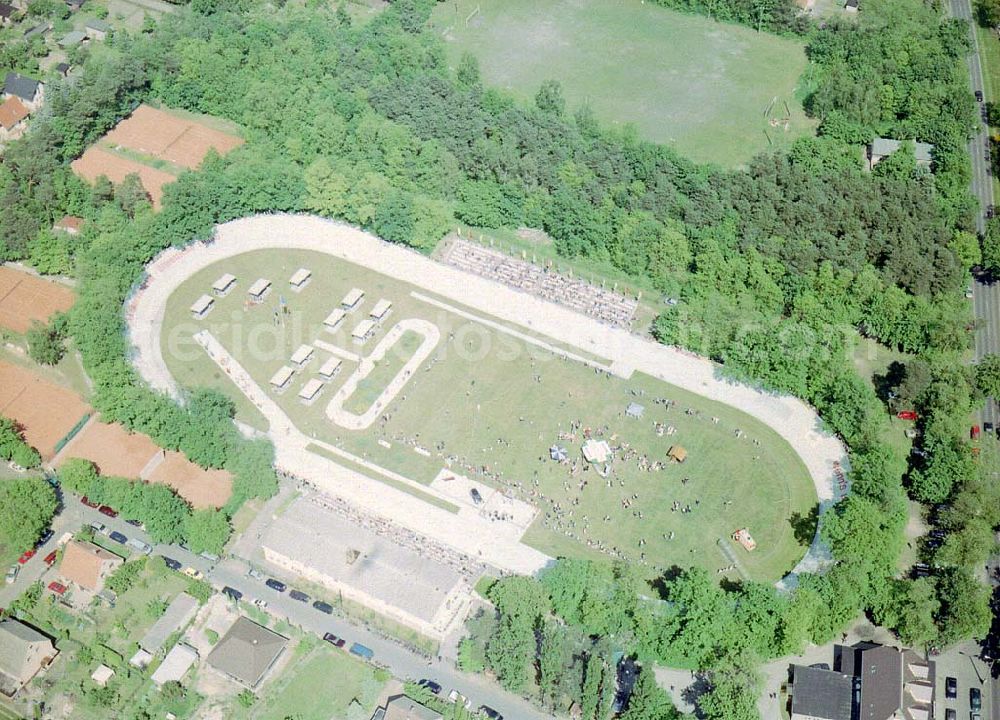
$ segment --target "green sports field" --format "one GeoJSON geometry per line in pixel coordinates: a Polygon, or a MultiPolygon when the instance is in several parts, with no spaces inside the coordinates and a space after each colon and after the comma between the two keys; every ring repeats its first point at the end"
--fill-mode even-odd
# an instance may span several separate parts
{"type": "Polygon", "coordinates": [[[478,58],[485,83],[504,88],[523,100],[532,99],[543,81],[559,79],[571,110],[588,103],[600,118],[613,124],[633,123],[644,138],[672,145],[687,157],[728,167],[740,165],[768,147],[786,145],[796,138],[813,132],[814,123],[806,118],[796,97],[799,78],[807,64],[803,43],[738,26],[718,23],[705,17],[680,13],[635,0],[449,0],[438,4],[433,20],[446,42],[453,67],[466,50],[478,58]]]}
{"type": "MultiPolygon", "coordinates": [[[[210,385],[235,397],[241,419],[261,428],[263,419],[190,337],[201,328],[210,330],[263,387],[301,343],[316,343],[315,356],[283,393],[269,392],[301,431],[426,485],[449,463],[452,471],[511,489],[514,494],[543,510],[526,534],[526,542],[550,554],[611,558],[610,549],[654,572],[675,563],[698,563],[714,570],[731,565],[733,556],[751,578],[776,580],[800,559],[811,533],[793,528],[792,517],[807,516],[817,501],[810,477],[791,447],[766,426],[737,411],[638,373],[625,381],[454,312],[464,310],[487,322],[497,321],[449,302],[453,309],[438,307],[410,293],[433,294],[330,256],[306,251],[256,251],[227,259],[193,275],[173,295],[168,304],[161,345],[172,373],[185,386],[210,385]],[[296,393],[330,355],[323,343],[351,353],[368,354],[393,324],[408,317],[432,321],[441,332],[441,341],[375,423],[366,430],[351,431],[332,425],[324,413],[329,400],[357,365],[349,359],[313,405],[302,405],[296,393]],[[238,276],[238,286],[202,320],[192,320],[188,307],[226,271],[238,276]],[[352,343],[350,332],[381,297],[393,301],[392,313],[379,332],[362,347],[352,343]],[[353,286],[365,290],[364,303],[333,333],[321,323],[353,286]],[[586,434],[620,448],[605,478],[603,464],[590,466],[580,458],[586,434]],[[262,305],[246,307],[246,290],[259,277],[271,278],[275,289],[262,305]],[[731,532],[748,526],[759,544],[752,554],[732,545],[731,532]],[[301,293],[289,293],[287,280],[299,266],[311,269],[313,280],[301,293]],[[688,450],[684,464],[667,462],[666,451],[675,444],[688,450]],[[625,407],[634,400],[646,407],[642,419],[625,418],[625,407]],[[567,463],[552,462],[547,451],[555,443],[567,449],[567,463]]],[[[414,351],[410,342],[397,355],[387,354],[386,367],[399,367],[414,351]]],[[[375,373],[364,392],[369,401],[380,392],[375,373]]],[[[354,411],[362,409],[352,397],[345,404],[354,411]]],[[[396,371],[381,371],[382,384],[396,371]]]]}

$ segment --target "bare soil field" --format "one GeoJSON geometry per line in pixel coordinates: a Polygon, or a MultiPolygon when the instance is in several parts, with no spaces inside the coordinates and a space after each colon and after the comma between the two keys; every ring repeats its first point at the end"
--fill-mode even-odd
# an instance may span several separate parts
{"type": "Polygon", "coordinates": [[[98,146],[92,146],[79,158],[72,163],[73,171],[92,184],[102,175],[115,184],[122,182],[128,174],[137,174],[150,197],[154,208],[159,209],[163,194],[163,187],[177,179],[173,175],[117,154],[98,146]]]}
{"type": "Polygon", "coordinates": [[[23,427],[25,440],[42,455],[43,460],[51,459],[55,452],[55,446],[91,408],[72,391],[49,382],[26,369],[0,362],[0,414],[19,423],[23,427]]]}
{"type": "Polygon", "coordinates": [[[75,302],[75,296],[69,288],[8,266],[0,266],[0,326],[22,334],[30,328],[33,321],[46,322],[53,313],[68,311],[75,302]]]}
{"type": "Polygon", "coordinates": [[[211,148],[224,155],[244,143],[242,139],[181,116],[145,105],[140,105],[131,116],[123,121],[104,137],[112,145],[120,146],[165,160],[190,169],[196,168],[211,148]]]}
{"type": "Polygon", "coordinates": [[[191,462],[181,453],[173,451],[166,451],[164,459],[147,478],[151,482],[162,483],[171,487],[196,509],[211,508],[218,508],[226,504],[232,492],[232,475],[224,470],[206,470],[191,462]]]}

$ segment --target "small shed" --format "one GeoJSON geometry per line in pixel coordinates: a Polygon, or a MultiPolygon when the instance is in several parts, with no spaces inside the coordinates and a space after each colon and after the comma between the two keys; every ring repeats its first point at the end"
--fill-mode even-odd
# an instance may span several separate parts
{"type": "Polygon", "coordinates": [[[675,445],[668,450],[667,457],[679,463],[685,462],[687,457],[687,451],[683,446],[675,445]]]}
{"type": "Polygon", "coordinates": [[[380,299],[371,310],[370,317],[377,322],[383,321],[391,312],[392,304],[388,299],[380,299]]]}
{"type": "Polygon", "coordinates": [[[85,28],[88,35],[91,39],[98,40],[103,40],[112,29],[110,24],[103,20],[95,18],[87,21],[85,24],[85,28]]]}
{"type": "Polygon", "coordinates": [[[628,417],[638,419],[642,417],[645,409],[643,405],[631,401],[626,408],[626,414],[628,417]]]}
{"type": "Polygon", "coordinates": [[[374,334],[377,327],[375,322],[369,318],[361,321],[352,332],[352,338],[355,344],[363,344],[369,340],[374,334]]]}
{"type": "Polygon", "coordinates": [[[326,329],[332,332],[336,330],[346,317],[346,311],[342,308],[336,308],[330,313],[324,321],[324,325],[326,329]]]}
{"type": "Polygon", "coordinates": [[[58,42],[59,47],[66,49],[76,47],[88,39],[85,33],[77,30],[73,30],[64,35],[58,42]]]}
{"type": "Polygon", "coordinates": [[[139,648],[135,654],[130,659],[128,664],[140,669],[145,669],[152,661],[154,656],[146,650],[139,648]]]}
{"type": "Polygon", "coordinates": [[[277,390],[283,390],[287,388],[294,373],[294,368],[287,366],[283,366],[274,374],[270,380],[270,384],[277,390]]]}
{"type": "Polygon", "coordinates": [[[235,285],[237,278],[228,272],[217,279],[213,284],[212,289],[216,296],[223,297],[229,293],[235,285]]]}
{"type": "Polygon", "coordinates": [[[100,664],[91,675],[91,679],[98,685],[102,687],[106,686],[107,682],[115,675],[114,670],[104,664],[100,664]]]}
{"type": "Polygon", "coordinates": [[[195,319],[204,319],[211,310],[214,305],[214,300],[210,295],[203,294],[194,302],[190,308],[192,315],[195,319]]]}
{"type": "Polygon", "coordinates": [[[312,357],[314,352],[313,346],[308,344],[303,344],[297,348],[291,357],[292,364],[302,367],[308,363],[312,357]]]}
{"type": "Polygon", "coordinates": [[[270,291],[271,287],[270,281],[264,278],[259,278],[249,289],[248,294],[252,302],[257,303],[261,303],[266,298],[270,291]]]}
{"type": "Polygon", "coordinates": [[[859,0],[845,0],[844,6],[844,10],[849,13],[857,13],[859,9],[859,0]]]}
{"type": "Polygon", "coordinates": [[[293,290],[299,291],[306,287],[311,279],[311,271],[305,268],[300,268],[290,278],[289,283],[293,290]]]}
{"type": "Polygon", "coordinates": [[[317,373],[325,379],[328,380],[334,377],[341,371],[342,361],[339,357],[333,356],[326,360],[317,373]]]}
{"type": "Polygon", "coordinates": [[[364,297],[364,293],[361,289],[353,288],[346,294],[341,303],[342,307],[348,311],[356,309],[362,302],[364,297]]]}
{"type": "Polygon", "coordinates": [[[180,681],[188,670],[200,658],[197,650],[183,642],[179,642],[171,649],[155,672],[150,677],[158,687],[169,681],[180,681]]]}
{"type": "Polygon", "coordinates": [[[562,462],[568,460],[568,454],[566,448],[556,445],[554,445],[549,448],[550,459],[557,462],[562,462]]]}
{"type": "Polygon", "coordinates": [[[318,397],[324,385],[320,380],[313,378],[306,382],[298,394],[298,397],[306,403],[311,403],[318,397]]]}
{"type": "Polygon", "coordinates": [[[613,456],[611,449],[606,440],[598,440],[591,438],[586,441],[582,447],[582,452],[585,459],[591,463],[604,463],[613,456]]]}

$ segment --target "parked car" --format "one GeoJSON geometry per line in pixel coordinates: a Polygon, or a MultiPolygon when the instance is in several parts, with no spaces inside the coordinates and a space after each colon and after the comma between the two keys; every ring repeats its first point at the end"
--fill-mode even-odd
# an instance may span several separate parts
{"type": "Polygon", "coordinates": [[[163,560],[167,567],[175,571],[180,571],[183,565],[178,561],[172,558],[163,555],[163,560]]]}
{"type": "Polygon", "coordinates": [[[478,709],[478,712],[491,720],[503,720],[503,716],[498,712],[490,707],[485,705],[481,705],[478,709]]]}
{"type": "Polygon", "coordinates": [[[957,680],[955,677],[947,676],[945,684],[945,695],[947,699],[953,699],[957,698],[957,680]]]}
{"type": "Polygon", "coordinates": [[[268,578],[265,583],[268,587],[280,593],[284,592],[288,586],[286,584],[280,581],[273,578],[268,578]]]}
{"type": "Polygon", "coordinates": [[[101,505],[98,509],[100,513],[111,518],[115,518],[118,516],[118,512],[113,509],[109,506],[105,505],[101,505]]]}
{"type": "Polygon", "coordinates": [[[293,599],[301,602],[308,603],[310,599],[309,595],[300,591],[296,589],[292,589],[288,595],[293,599]]]}
{"type": "Polygon", "coordinates": [[[128,538],[123,534],[116,531],[112,531],[109,535],[110,539],[118,543],[123,545],[128,542],[128,538]]]}
{"type": "Polygon", "coordinates": [[[945,720],[957,720],[957,713],[955,709],[951,708],[947,708],[945,712],[945,720]]]}
{"type": "Polygon", "coordinates": [[[136,538],[133,538],[128,541],[128,545],[144,555],[149,555],[152,550],[152,546],[136,538]]]}
{"type": "Polygon", "coordinates": [[[135,527],[142,528],[144,524],[140,521],[135,519],[126,519],[125,522],[130,525],[135,527]]]}
{"type": "Polygon", "coordinates": [[[250,567],[248,574],[251,578],[262,581],[265,579],[265,576],[258,570],[256,568],[250,567]]]}
{"type": "Polygon", "coordinates": [[[81,503],[91,508],[95,508],[95,509],[99,507],[98,503],[95,503],[89,500],[88,496],[82,496],[81,499],[81,503]]]}
{"type": "Polygon", "coordinates": [[[982,705],[981,692],[979,688],[971,687],[969,691],[969,705],[971,710],[977,711],[981,710],[982,705]]]}
{"type": "Polygon", "coordinates": [[[449,701],[456,704],[460,704],[467,708],[471,708],[471,701],[456,690],[452,689],[448,696],[449,701]]]}
{"type": "Polygon", "coordinates": [[[333,613],[333,609],[332,605],[322,601],[314,601],[312,604],[315,609],[328,615],[333,613]]]}
{"type": "Polygon", "coordinates": [[[243,593],[236,589],[229,586],[224,586],[222,590],[222,594],[230,598],[234,601],[239,601],[243,597],[243,593]]]}
{"type": "Polygon", "coordinates": [[[220,556],[206,551],[206,552],[199,553],[199,556],[213,563],[219,562],[220,556]]]}
{"type": "Polygon", "coordinates": [[[205,576],[198,570],[192,567],[186,567],[183,572],[186,575],[194,579],[201,579],[205,576]]]}
{"type": "Polygon", "coordinates": [[[7,584],[11,584],[15,582],[19,571],[19,566],[15,564],[16,565],[11,566],[7,572],[5,577],[5,581],[7,584]]]}
{"type": "Polygon", "coordinates": [[[982,91],[980,90],[975,90],[974,94],[975,96],[976,101],[980,103],[984,101],[984,95],[982,91]]]}
{"type": "Polygon", "coordinates": [[[67,591],[67,587],[59,582],[54,581],[49,583],[48,589],[56,595],[61,596],[67,591]]]}
{"type": "Polygon", "coordinates": [[[418,686],[422,687],[426,689],[432,693],[436,695],[440,694],[442,687],[439,683],[428,679],[422,679],[418,682],[418,686]]]}
{"type": "Polygon", "coordinates": [[[104,524],[96,521],[90,523],[89,527],[96,533],[101,534],[105,533],[106,527],[104,524]]]}
{"type": "Polygon", "coordinates": [[[269,604],[264,600],[259,598],[253,601],[253,604],[261,610],[266,610],[269,604]]]}
{"type": "Polygon", "coordinates": [[[53,549],[44,559],[44,561],[47,566],[51,566],[56,561],[57,552],[53,549]]]}
{"type": "Polygon", "coordinates": [[[37,542],[36,547],[42,546],[50,540],[54,536],[54,532],[50,529],[44,532],[37,542]]]}
{"type": "Polygon", "coordinates": [[[477,505],[482,503],[483,499],[481,494],[478,489],[472,488],[470,491],[470,495],[473,501],[477,505]]]}
{"type": "Polygon", "coordinates": [[[353,643],[349,650],[350,653],[366,660],[371,660],[375,653],[369,648],[359,643],[353,643]]]}
{"type": "Polygon", "coordinates": [[[30,549],[24,552],[18,559],[18,564],[23,565],[27,563],[36,553],[36,550],[30,549]]]}
{"type": "Polygon", "coordinates": [[[345,641],[332,633],[326,632],[323,636],[323,640],[328,642],[339,648],[343,648],[345,644],[345,641]]]}

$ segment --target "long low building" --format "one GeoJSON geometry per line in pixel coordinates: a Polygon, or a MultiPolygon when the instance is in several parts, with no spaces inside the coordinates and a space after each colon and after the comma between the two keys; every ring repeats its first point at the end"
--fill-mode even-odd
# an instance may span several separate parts
{"type": "Polygon", "coordinates": [[[164,613],[147,632],[139,642],[139,647],[149,653],[154,654],[159,651],[171,634],[183,628],[193,617],[198,607],[198,601],[190,595],[182,592],[175,597],[164,613]]]}
{"type": "Polygon", "coordinates": [[[346,518],[334,510],[324,506],[322,496],[304,496],[297,499],[270,524],[261,542],[265,559],[290,571],[432,637],[440,639],[455,619],[467,606],[469,586],[458,570],[412,549],[401,546],[346,518]],[[315,528],[324,528],[321,534],[315,528]]]}
{"type": "Polygon", "coordinates": [[[286,365],[276,371],[269,381],[271,386],[278,390],[286,389],[290,382],[294,374],[294,369],[286,365]]]}

